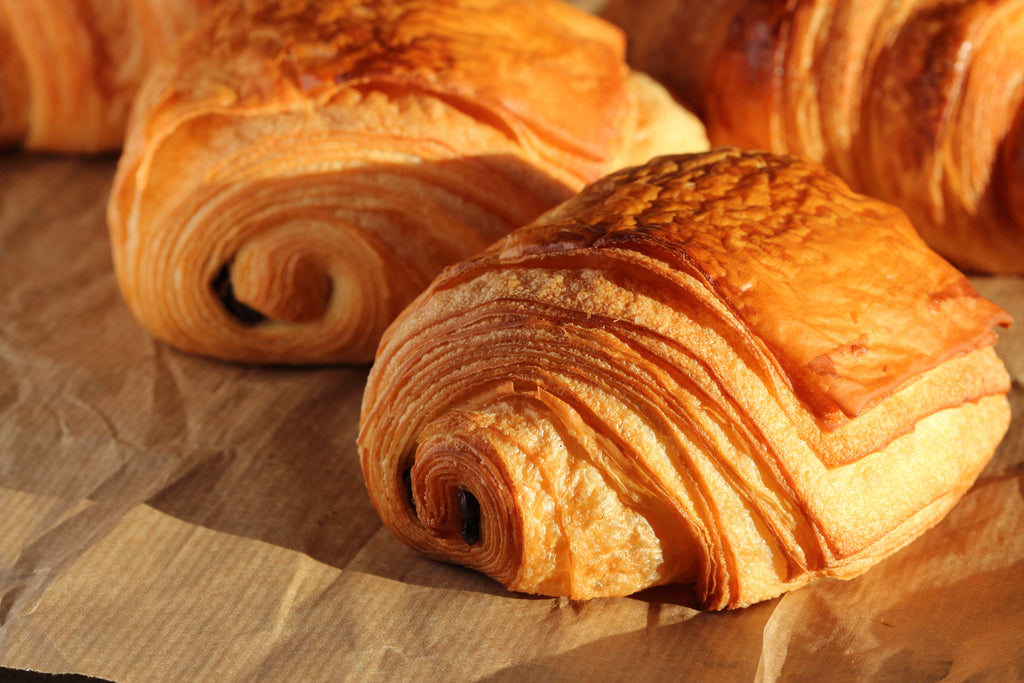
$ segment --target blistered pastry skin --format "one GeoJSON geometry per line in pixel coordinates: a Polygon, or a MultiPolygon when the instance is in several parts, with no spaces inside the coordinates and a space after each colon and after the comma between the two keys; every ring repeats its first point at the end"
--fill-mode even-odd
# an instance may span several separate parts
{"type": "Polygon", "coordinates": [[[172,53],[179,39],[219,0],[0,0],[0,145],[17,145],[29,149],[53,152],[94,153],[120,149],[131,104],[142,79],[153,61],[172,53]]]}
{"type": "Polygon", "coordinates": [[[622,34],[606,22],[554,0],[366,1],[362,0],[250,1],[226,4],[199,26],[177,58],[157,64],[139,94],[108,210],[116,269],[124,296],[135,315],[157,337],[183,350],[238,361],[272,363],[364,362],[370,360],[384,327],[445,265],[472,254],[566,198],[585,183],[658,147],[641,131],[659,124],[659,141],[675,146],[691,130],[702,149],[708,146],[701,126],[651,81],[640,78],[625,66],[622,34]],[[647,107],[639,95],[654,90],[663,96],[647,107]]]}
{"type": "Polygon", "coordinates": [[[629,38],[631,64],[656,76],[703,117],[713,144],[730,144],[804,156],[822,162],[856,189],[899,206],[932,247],[961,268],[984,272],[1024,273],[1024,196],[1021,192],[1024,84],[1019,76],[1020,46],[1024,44],[1024,4],[1010,0],[945,3],[937,0],[860,1],[848,0],[800,0],[796,2],[733,0],[612,0],[604,15],[624,28],[629,38]]]}
{"type": "Polygon", "coordinates": [[[477,256],[446,269],[386,332],[370,375],[363,403],[359,447],[368,491],[383,521],[403,542],[429,556],[479,569],[514,590],[580,599],[626,594],[668,582],[695,583],[703,607],[717,609],[747,605],[802,585],[816,576],[854,577],[940,520],[985,466],[1008,425],[1008,375],[992,348],[995,327],[1011,322],[1004,311],[977,294],[962,274],[924,245],[900,210],[855,193],[816,163],[725,147],[705,154],[662,157],[610,175],[477,256]]]}

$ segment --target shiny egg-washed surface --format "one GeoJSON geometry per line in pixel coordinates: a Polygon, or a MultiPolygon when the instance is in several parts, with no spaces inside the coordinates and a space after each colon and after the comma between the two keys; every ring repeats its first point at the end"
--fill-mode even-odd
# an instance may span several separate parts
{"type": "Polygon", "coordinates": [[[108,214],[116,268],[124,297],[135,315],[156,337],[185,351],[243,362],[301,364],[370,361],[384,328],[444,266],[474,253],[572,195],[581,185],[656,149],[706,149],[702,128],[694,142],[684,139],[693,119],[658,86],[627,69],[621,32],[598,18],[554,0],[496,1],[253,0],[222,5],[201,23],[176,57],[157,64],[141,89],[112,191],[108,214]]]}
{"type": "Polygon", "coordinates": [[[822,575],[850,577],[862,572],[937,522],[970,486],[1006,430],[1008,377],[991,347],[993,326],[1009,321],[1001,309],[979,297],[954,268],[923,246],[899,211],[851,193],[845,185],[806,160],[725,149],[694,156],[664,157],[611,175],[479,255],[446,270],[386,332],[364,394],[359,447],[368,489],[381,518],[400,539],[426,555],[479,569],[515,590],[576,598],[623,595],[663,582],[693,583],[707,608],[737,607],[771,597],[822,575]]]}
{"type": "Polygon", "coordinates": [[[995,342],[994,325],[1009,325],[1010,319],[994,304],[978,296],[965,277],[924,245],[900,210],[851,192],[840,179],[816,165],[796,159],[723,149],[698,159],[669,158],[612,175],[566,206],[540,229],[521,231],[498,246],[502,259],[575,249],[632,250],[657,258],[672,268],[700,278],[770,347],[804,399],[825,414],[839,409],[847,418],[856,415],[910,378],[946,360],[995,342]],[[888,304],[896,299],[903,303],[897,310],[888,304]]]}
{"type": "Polygon", "coordinates": [[[1017,0],[946,2],[939,0],[815,0],[755,2],[750,0],[614,0],[604,15],[624,28],[630,37],[631,63],[656,75],[703,117],[713,144],[729,144],[801,155],[824,163],[857,190],[900,206],[932,247],[962,268],[983,272],[1024,273],[1024,197],[1019,190],[1024,174],[1024,83],[1019,76],[1024,32],[1024,2],[1017,0]]]}
{"type": "Polygon", "coordinates": [[[60,153],[90,153],[115,151],[121,146],[131,105],[141,82],[153,63],[173,52],[174,46],[197,22],[217,4],[217,0],[1,0],[0,5],[0,144],[22,146],[28,149],[60,153]]]}

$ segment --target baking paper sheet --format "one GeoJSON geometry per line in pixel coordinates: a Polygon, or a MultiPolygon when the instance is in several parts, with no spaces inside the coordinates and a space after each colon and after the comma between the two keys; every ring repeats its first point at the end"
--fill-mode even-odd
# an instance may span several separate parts
{"type": "Polygon", "coordinates": [[[137,325],[120,299],[112,268],[103,213],[116,159],[77,159],[6,152],[0,163],[0,666],[46,672],[74,672],[116,681],[249,680],[723,680],[1012,680],[1024,677],[1024,399],[1024,281],[1014,277],[973,278],[977,287],[1013,313],[1019,324],[1002,335],[998,348],[1013,374],[1014,424],[991,466],[949,517],[917,542],[856,580],[822,581],[773,601],[730,613],[697,613],[686,587],[664,587],[627,598],[580,602],[510,594],[484,576],[415,556],[382,528],[363,488],[354,444],[365,368],[253,368],[183,355],[155,341],[137,325]]]}

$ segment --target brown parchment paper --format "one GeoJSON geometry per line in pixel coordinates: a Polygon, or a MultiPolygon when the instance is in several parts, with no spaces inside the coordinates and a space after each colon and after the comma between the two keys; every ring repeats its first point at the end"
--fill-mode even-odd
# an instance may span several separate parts
{"type": "Polygon", "coordinates": [[[354,446],[365,368],[252,368],[182,355],[154,341],[132,320],[116,288],[106,235],[104,207],[116,160],[0,154],[0,666],[54,673],[73,672],[115,681],[380,680],[957,680],[1024,679],[1024,393],[1024,281],[1015,277],[973,278],[980,291],[1009,309],[1019,324],[1002,335],[998,348],[1014,376],[1012,430],[982,478],[945,521],[899,554],[853,582],[823,581],[767,603],[731,613],[698,613],[686,587],[664,587],[627,598],[581,602],[514,595],[475,573],[420,558],[383,531],[364,491],[354,446]]]}

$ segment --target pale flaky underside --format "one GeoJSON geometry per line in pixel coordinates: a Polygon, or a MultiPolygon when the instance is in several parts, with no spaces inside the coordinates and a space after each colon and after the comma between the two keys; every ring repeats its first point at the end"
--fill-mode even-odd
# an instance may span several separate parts
{"type": "Polygon", "coordinates": [[[1024,3],[1014,0],[947,2],[940,0],[801,0],[784,4],[745,0],[611,0],[605,16],[624,27],[629,37],[631,63],[663,80],[683,100],[702,114],[713,144],[732,144],[801,155],[823,162],[858,191],[887,200],[903,209],[928,243],[956,265],[977,271],[1024,273],[1024,85],[1020,65],[1024,47],[1024,3]]]}
{"type": "Polygon", "coordinates": [[[177,59],[160,63],[148,77],[137,102],[110,202],[109,217],[116,266],[123,293],[133,312],[157,337],[187,351],[247,362],[312,363],[371,360],[382,330],[444,266],[475,253],[610,170],[659,152],[707,148],[702,126],[650,80],[625,67],[623,35],[608,23],[555,0],[459,0],[331,0],[288,2],[253,0],[225,6],[198,29],[177,59]]]}
{"type": "Polygon", "coordinates": [[[714,609],[750,604],[801,585],[815,576],[854,576],[902,546],[939,520],[973,482],[1008,427],[1007,374],[992,348],[995,326],[1010,322],[1003,310],[979,296],[960,273],[922,244],[901,211],[859,195],[812,163],[725,148],[702,155],[665,157],[613,174],[475,258],[450,268],[387,330],[364,395],[359,448],[368,491],[385,524],[408,545],[429,556],[479,569],[514,590],[576,598],[622,595],[667,582],[695,583],[702,606],[714,609]]]}
{"type": "Polygon", "coordinates": [[[218,0],[0,0],[0,145],[16,145],[51,152],[92,153],[119,149],[122,145],[126,123],[135,93],[152,62],[171,53],[179,40],[218,0]]]}

